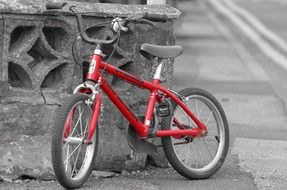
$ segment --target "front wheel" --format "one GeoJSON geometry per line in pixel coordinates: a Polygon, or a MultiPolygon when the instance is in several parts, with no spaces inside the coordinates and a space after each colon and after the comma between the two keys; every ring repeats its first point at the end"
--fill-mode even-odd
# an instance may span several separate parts
{"type": "Polygon", "coordinates": [[[90,143],[85,143],[89,130],[91,117],[93,112],[91,107],[90,98],[87,94],[74,94],[63,102],[61,107],[57,109],[54,122],[54,126],[52,130],[52,142],[51,149],[52,163],[56,177],[60,184],[65,188],[72,189],[80,187],[88,178],[92,170],[97,148],[98,140],[98,131],[97,129],[90,143]]]}
{"type": "MultiPolygon", "coordinates": [[[[185,98],[186,104],[199,120],[205,124],[208,130],[208,134],[206,135],[194,138],[189,136],[181,137],[163,137],[162,140],[163,148],[167,158],[172,167],[180,174],[185,177],[191,179],[202,179],[210,177],[220,169],[227,155],[229,144],[229,131],[227,119],[222,107],[215,97],[206,91],[196,88],[186,88],[178,93],[185,98]]],[[[189,116],[185,113],[181,107],[172,102],[174,110],[174,114],[162,119],[162,129],[171,130],[178,129],[175,122],[179,122],[188,129],[196,128],[196,125],[189,116]]]]}

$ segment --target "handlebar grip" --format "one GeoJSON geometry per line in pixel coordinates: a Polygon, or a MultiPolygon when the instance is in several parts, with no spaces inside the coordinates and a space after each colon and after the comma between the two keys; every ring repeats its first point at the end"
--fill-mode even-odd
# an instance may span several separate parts
{"type": "Polygon", "coordinates": [[[159,21],[166,22],[168,20],[168,16],[165,14],[160,15],[156,14],[152,14],[146,13],[143,15],[143,18],[151,21],[159,21]]]}
{"type": "Polygon", "coordinates": [[[48,10],[55,9],[61,9],[68,3],[66,2],[48,2],[46,5],[46,9],[48,10]]]}

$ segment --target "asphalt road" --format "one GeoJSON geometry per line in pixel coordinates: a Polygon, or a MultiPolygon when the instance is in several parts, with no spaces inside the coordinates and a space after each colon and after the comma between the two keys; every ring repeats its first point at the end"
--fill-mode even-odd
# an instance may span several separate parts
{"type": "MultiPolygon", "coordinates": [[[[286,161],[287,153],[287,114],[286,107],[287,87],[286,83],[287,77],[286,70],[275,64],[260,51],[253,43],[249,41],[232,25],[203,0],[197,0],[178,4],[178,8],[183,11],[183,15],[175,27],[177,43],[184,47],[184,54],[176,59],[174,81],[173,88],[177,90],[187,87],[200,87],[213,93],[223,105],[229,121],[231,136],[230,150],[226,161],[222,168],[217,174],[206,180],[186,180],[175,172],[172,168],[166,169],[149,168],[145,171],[140,171],[131,173],[125,172],[107,177],[101,177],[91,176],[83,189],[197,189],[207,190],[251,189],[287,189],[287,165],[286,161]]],[[[62,189],[56,181],[39,181],[27,180],[10,183],[0,183],[0,189],[62,189]]],[[[265,14],[255,10],[260,1],[250,1],[251,5],[247,6],[247,0],[237,0],[250,9],[254,9],[260,19],[265,14]]],[[[280,33],[275,23],[278,19],[268,22],[274,25],[274,31],[280,33]]],[[[267,5],[265,9],[269,10],[267,5]]]]}
{"type": "Polygon", "coordinates": [[[236,0],[236,3],[245,9],[250,12],[265,25],[280,36],[286,40],[287,40],[287,9],[287,1],[283,0],[236,0]]]}

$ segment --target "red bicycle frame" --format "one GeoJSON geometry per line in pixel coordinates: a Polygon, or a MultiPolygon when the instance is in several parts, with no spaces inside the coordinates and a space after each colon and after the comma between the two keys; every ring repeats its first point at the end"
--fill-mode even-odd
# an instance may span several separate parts
{"type": "MultiPolygon", "coordinates": [[[[139,79],[136,77],[107,63],[102,60],[103,54],[99,47],[94,52],[94,53],[91,57],[91,61],[88,72],[86,78],[87,81],[92,81],[96,84],[97,83],[102,90],[109,98],[121,112],[130,123],[141,138],[149,137],[149,129],[154,110],[155,105],[156,101],[160,101],[164,97],[169,98],[180,106],[186,113],[194,122],[197,126],[197,128],[187,129],[175,119],[173,122],[178,128],[178,130],[157,130],[154,135],[155,137],[172,136],[176,137],[181,136],[191,136],[196,137],[207,133],[207,129],[205,125],[194,115],[180,98],[172,92],[164,87],[160,83],[160,79],[155,79],[151,82],[139,79]],[[100,70],[104,70],[108,74],[115,76],[139,87],[144,89],[148,89],[150,92],[147,108],[146,109],[144,122],[141,122],[130,110],[111,87],[107,82],[103,75],[102,76],[100,70]]],[[[100,93],[95,96],[95,101],[92,118],[90,122],[91,127],[89,132],[88,139],[89,141],[91,139],[93,134],[96,127],[98,116],[100,111],[101,97],[100,93]]],[[[77,88],[76,92],[82,90],[87,86],[82,86],[81,88],[77,88]]]]}

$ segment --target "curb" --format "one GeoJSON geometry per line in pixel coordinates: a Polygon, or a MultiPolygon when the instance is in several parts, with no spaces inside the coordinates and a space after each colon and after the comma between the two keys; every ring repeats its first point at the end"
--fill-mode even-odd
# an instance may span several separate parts
{"type": "Polygon", "coordinates": [[[242,14],[245,10],[236,5],[232,5],[232,3],[228,3],[224,0],[207,0],[210,6],[219,14],[226,18],[234,25],[245,35],[246,35],[248,39],[252,41],[263,53],[277,64],[287,70],[287,57],[275,48],[281,47],[279,48],[285,52],[287,52],[287,44],[281,43],[276,42],[281,39],[276,34],[272,32],[268,29],[268,31],[263,28],[267,28],[254,17],[247,14],[242,14]],[[240,14],[244,19],[240,18],[237,14],[240,14]],[[249,20],[247,24],[245,20],[249,20]],[[273,47],[275,43],[277,47],[273,47]],[[226,3],[227,4],[231,7],[227,7],[226,3]]]}

